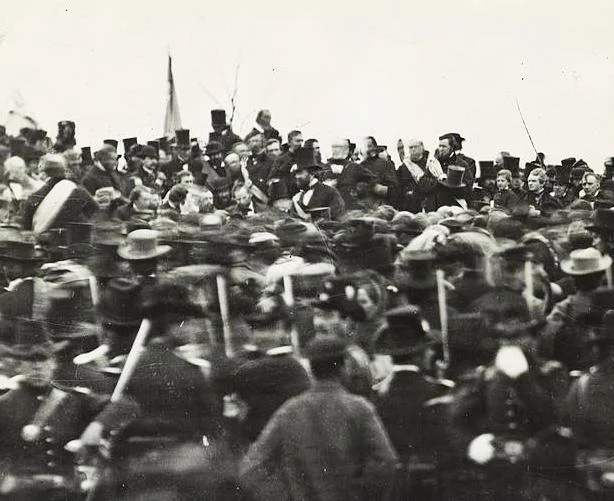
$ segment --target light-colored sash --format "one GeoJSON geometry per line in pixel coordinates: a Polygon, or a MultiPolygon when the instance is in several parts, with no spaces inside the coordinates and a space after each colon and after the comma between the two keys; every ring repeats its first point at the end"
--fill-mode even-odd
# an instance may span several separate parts
{"type": "Polygon", "coordinates": [[[63,179],[56,184],[42,201],[35,212],[33,218],[33,230],[35,234],[40,234],[47,231],[66,202],[76,187],[75,183],[67,179],[63,179]]]}

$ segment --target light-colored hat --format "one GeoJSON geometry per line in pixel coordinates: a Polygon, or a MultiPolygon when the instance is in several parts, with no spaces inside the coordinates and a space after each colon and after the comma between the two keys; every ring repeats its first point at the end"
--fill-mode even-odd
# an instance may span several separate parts
{"type": "Polygon", "coordinates": [[[158,232],[154,230],[144,229],[135,230],[128,234],[125,242],[119,246],[117,252],[120,257],[126,260],[141,260],[150,259],[162,256],[170,251],[171,247],[167,245],[158,245],[158,232]]]}
{"type": "Polygon", "coordinates": [[[569,259],[565,260],[561,263],[561,270],[568,275],[585,275],[604,271],[612,265],[612,261],[611,257],[602,255],[601,252],[593,248],[573,250],[570,254],[569,259]]]}

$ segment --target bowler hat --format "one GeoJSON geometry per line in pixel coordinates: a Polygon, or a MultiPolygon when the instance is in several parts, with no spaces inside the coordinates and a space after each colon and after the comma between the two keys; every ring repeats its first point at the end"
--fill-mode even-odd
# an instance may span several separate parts
{"type": "Polygon", "coordinates": [[[612,258],[607,255],[602,255],[600,251],[591,247],[586,249],[578,249],[571,252],[568,259],[563,261],[560,266],[562,271],[567,274],[577,276],[590,274],[604,271],[612,265],[612,258]]]}
{"type": "Polygon", "coordinates": [[[150,259],[162,256],[170,251],[171,247],[167,245],[158,245],[158,232],[150,229],[141,229],[133,231],[127,235],[126,240],[117,250],[117,254],[122,258],[126,260],[141,260],[150,259]]]}
{"type": "Polygon", "coordinates": [[[98,313],[101,320],[106,323],[116,325],[138,325],[142,319],[142,315],[140,311],[141,303],[141,293],[142,287],[139,282],[126,278],[122,277],[120,278],[114,278],[110,281],[102,294],[98,308],[98,313]]]}
{"type": "Polygon", "coordinates": [[[441,180],[440,183],[445,186],[449,188],[462,188],[467,185],[463,182],[463,177],[465,172],[465,168],[460,166],[450,165],[448,168],[447,175],[446,179],[441,180]]]}
{"type": "Polygon", "coordinates": [[[387,325],[383,326],[376,334],[375,351],[382,354],[394,356],[409,355],[435,343],[436,341],[434,337],[430,335],[430,328],[427,322],[423,318],[419,307],[412,305],[405,305],[384,312],[387,320],[387,325]]]}
{"type": "Polygon", "coordinates": [[[186,147],[186,148],[190,147],[190,133],[189,129],[179,129],[175,131],[175,137],[177,146],[186,147]]]}
{"type": "Polygon", "coordinates": [[[211,141],[206,145],[205,152],[206,156],[210,156],[218,154],[223,153],[224,150],[222,144],[216,141],[211,141]]]}
{"type": "Polygon", "coordinates": [[[213,127],[219,126],[223,126],[227,125],[226,116],[226,111],[222,109],[213,109],[215,110],[211,110],[211,122],[213,127]]]}
{"type": "Polygon", "coordinates": [[[317,337],[317,336],[308,343],[305,349],[305,354],[308,359],[313,362],[333,361],[338,359],[342,359],[345,357],[347,346],[347,342],[340,338],[332,337],[317,337]]]}

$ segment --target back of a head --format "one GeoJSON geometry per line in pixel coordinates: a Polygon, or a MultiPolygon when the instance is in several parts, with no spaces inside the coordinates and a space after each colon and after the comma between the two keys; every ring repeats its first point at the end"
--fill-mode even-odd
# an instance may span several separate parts
{"type": "Polygon", "coordinates": [[[307,344],[305,351],[310,363],[311,372],[316,380],[332,380],[340,378],[344,367],[347,345],[346,341],[337,337],[327,336],[317,336],[307,344]]]}
{"type": "Polygon", "coordinates": [[[60,154],[47,154],[42,157],[41,162],[41,170],[50,178],[55,178],[62,179],[66,177],[68,165],[64,156],[60,154]]]}

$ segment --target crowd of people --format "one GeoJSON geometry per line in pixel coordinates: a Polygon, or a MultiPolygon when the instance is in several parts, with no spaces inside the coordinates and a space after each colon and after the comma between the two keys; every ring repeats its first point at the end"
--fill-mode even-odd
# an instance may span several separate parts
{"type": "Polygon", "coordinates": [[[141,144],[137,138],[123,139],[123,155],[118,155],[118,140],[106,139],[99,148],[78,147],[76,124],[60,121],[55,142],[43,130],[23,129],[15,138],[0,129],[0,392],[0,498],[13,500],[270,499],[294,501],[397,500],[568,500],[614,498],[614,404],[614,294],[611,256],[614,251],[614,158],[605,162],[603,175],[575,157],[553,162],[541,153],[521,167],[520,158],[502,150],[493,160],[477,162],[462,152],[464,139],[459,133],[443,133],[432,155],[420,139],[398,140],[398,161],[372,137],[334,140],[327,160],[318,141],[294,129],[282,138],[267,109],[258,113],[254,127],[243,139],[234,133],[224,110],[213,110],[210,136],[202,142],[185,130],[141,144]]]}

